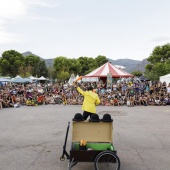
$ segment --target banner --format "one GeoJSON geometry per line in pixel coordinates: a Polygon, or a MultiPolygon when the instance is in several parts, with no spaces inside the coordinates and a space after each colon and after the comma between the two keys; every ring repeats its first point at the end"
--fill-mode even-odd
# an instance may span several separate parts
{"type": "Polygon", "coordinates": [[[112,74],[111,73],[107,73],[107,88],[111,88],[112,90],[112,74]]]}

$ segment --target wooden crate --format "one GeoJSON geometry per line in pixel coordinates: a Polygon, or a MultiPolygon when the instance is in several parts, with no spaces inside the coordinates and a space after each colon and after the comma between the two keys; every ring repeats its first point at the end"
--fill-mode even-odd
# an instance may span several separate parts
{"type": "Polygon", "coordinates": [[[108,142],[112,143],[113,141],[113,126],[112,122],[92,122],[84,121],[82,122],[72,122],[72,142],[79,142],[81,140],[86,140],[88,142],[108,142]]]}

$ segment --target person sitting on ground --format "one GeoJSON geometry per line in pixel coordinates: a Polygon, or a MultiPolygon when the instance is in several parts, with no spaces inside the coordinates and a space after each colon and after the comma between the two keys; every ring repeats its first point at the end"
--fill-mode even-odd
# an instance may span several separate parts
{"type": "Polygon", "coordinates": [[[9,106],[12,107],[14,107],[14,102],[11,94],[9,94],[7,98],[9,106]]]}
{"type": "Polygon", "coordinates": [[[37,99],[38,106],[39,105],[43,105],[44,103],[44,99],[42,94],[38,94],[37,99]]]}
{"type": "Polygon", "coordinates": [[[116,95],[113,100],[112,104],[114,105],[112,106],[120,106],[120,103],[117,95],[116,95]]]}
{"type": "Polygon", "coordinates": [[[155,97],[155,104],[156,106],[160,106],[161,105],[160,98],[158,95],[155,97]]]}
{"type": "Polygon", "coordinates": [[[134,105],[137,105],[135,106],[140,105],[139,98],[139,96],[137,92],[134,97],[134,105]]]}
{"type": "Polygon", "coordinates": [[[64,106],[67,105],[67,100],[66,95],[63,94],[62,97],[63,104],[64,106]]]}
{"type": "Polygon", "coordinates": [[[120,97],[119,98],[119,105],[122,106],[125,104],[125,103],[122,96],[120,97]]]}
{"type": "Polygon", "coordinates": [[[79,95],[77,98],[77,103],[78,105],[82,105],[83,101],[83,97],[79,95]]]}
{"type": "Polygon", "coordinates": [[[75,96],[72,96],[70,102],[71,105],[77,105],[77,100],[75,96]]]}
{"type": "Polygon", "coordinates": [[[165,98],[164,94],[161,94],[160,92],[160,101],[161,105],[166,105],[165,101],[164,103],[165,98]]]}
{"type": "Polygon", "coordinates": [[[134,105],[134,103],[135,99],[133,95],[130,95],[129,100],[130,98],[130,106],[133,107],[134,105]]]}
{"type": "Polygon", "coordinates": [[[100,105],[104,106],[106,101],[105,97],[103,96],[104,95],[100,96],[100,105]]]}
{"type": "Polygon", "coordinates": [[[2,95],[0,95],[0,109],[2,109],[2,104],[3,98],[2,100],[2,95]]]}
{"type": "Polygon", "coordinates": [[[7,108],[11,106],[9,106],[9,101],[7,100],[7,96],[5,96],[7,95],[3,96],[2,101],[2,106],[3,108],[7,108]]]}
{"type": "Polygon", "coordinates": [[[143,93],[139,98],[140,105],[148,106],[147,105],[147,99],[144,95],[143,93]]]}
{"type": "Polygon", "coordinates": [[[113,104],[111,103],[109,98],[107,98],[106,101],[105,106],[111,106],[113,104]]]}

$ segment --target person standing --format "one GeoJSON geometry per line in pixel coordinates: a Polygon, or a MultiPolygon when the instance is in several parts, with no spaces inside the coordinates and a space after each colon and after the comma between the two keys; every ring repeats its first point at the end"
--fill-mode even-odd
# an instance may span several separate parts
{"type": "Polygon", "coordinates": [[[170,94],[170,83],[169,83],[166,89],[167,89],[167,93],[170,94]]]}
{"type": "Polygon", "coordinates": [[[77,88],[77,91],[84,96],[83,104],[82,105],[83,115],[84,120],[86,120],[88,117],[89,116],[91,117],[92,114],[96,114],[96,104],[97,106],[100,102],[100,100],[97,93],[93,92],[93,88],[92,86],[88,86],[87,89],[87,91],[83,91],[78,85],[76,82],[75,84],[77,88]]]}

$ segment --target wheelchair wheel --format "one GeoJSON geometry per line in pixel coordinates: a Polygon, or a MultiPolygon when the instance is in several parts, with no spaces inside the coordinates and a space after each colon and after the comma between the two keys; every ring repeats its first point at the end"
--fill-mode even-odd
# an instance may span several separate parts
{"type": "Polygon", "coordinates": [[[94,164],[95,168],[95,170],[119,170],[120,168],[120,161],[118,157],[114,152],[110,151],[104,151],[100,153],[96,156],[94,164]]]}

